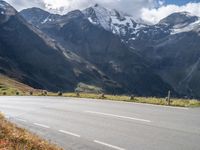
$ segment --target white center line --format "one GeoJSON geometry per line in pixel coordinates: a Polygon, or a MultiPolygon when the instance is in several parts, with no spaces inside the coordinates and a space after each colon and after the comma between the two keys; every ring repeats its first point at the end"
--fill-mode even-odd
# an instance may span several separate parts
{"type": "Polygon", "coordinates": [[[15,119],[22,122],[28,122],[26,120],[17,118],[15,119]]]}
{"type": "Polygon", "coordinates": [[[94,142],[108,147],[118,150],[126,150],[124,148],[120,148],[120,147],[109,144],[107,144],[107,143],[96,140],[94,140],[94,142]]]}
{"type": "Polygon", "coordinates": [[[34,123],[34,125],[45,128],[51,128],[49,126],[37,123],[34,123]]]}
{"type": "Polygon", "coordinates": [[[118,115],[105,113],[90,111],[86,111],[84,112],[89,113],[101,115],[113,117],[125,119],[136,120],[137,121],[148,122],[148,123],[152,122],[152,121],[144,119],[130,117],[118,115]]]}
{"type": "Polygon", "coordinates": [[[80,138],[81,136],[77,134],[67,131],[63,130],[59,130],[59,132],[73,136],[78,137],[80,138]]]}

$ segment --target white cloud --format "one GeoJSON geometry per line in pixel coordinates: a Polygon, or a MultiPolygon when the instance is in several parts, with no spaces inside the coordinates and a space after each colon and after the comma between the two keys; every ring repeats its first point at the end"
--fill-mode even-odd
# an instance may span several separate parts
{"type": "Polygon", "coordinates": [[[171,14],[171,13],[178,12],[187,11],[194,15],[200,16],[200,2],[198,3],[189,3],[185,5],[181,6],[175,5],[165,5],[165,0],[5,0],[8,2],[12,5],[18,10],[21,10],[25,8],[35,7],[39,7],[43,9],[49,10],[52,12],[57,13],[61,13],[63,14],[75,9],[83,9],[95,4],[96,3],[108,8],[114,8],[130,14],[131,15],[136,19],[141,18],[145,21],[147,22],[154,23],[154,24],[158,22],[163,18],[171,14]]]}
{"type": "Polygon", "coordinates": [[[5,0],[8,2],[12,5],[17,9],[19,10],[30,7],[39,7],[45,9],[47,9],[53,12],[58,12],[65,13],[71,10],[78,9],[83,9],[90,6],[95,4],[96,3],[97,3],[105,7],[112,8],[114,8],[125,12],[131,14],[136,17],[139,16],[139,15],[141,8],[145,7],[146,8],[152,8],[158,5],[164,0],[5,0]]]}
{"type": "Polygon", "coordinates": [[[154,6],[158,3],[158,0],[43,0],[46,5],[49,9],[56,9],[65,8],[66,11],[77,9],[82,9],[88,7],[97,3],[103,6],[110,8],[115,8],[124,11],[128,13],[133,14],[139,11],[142,7],[146,7],[150,8],[154,6]]]}
{"type": "Polygon", "coordinates": [[[25,8],[33,7],[37,7],[44,8],[45,5],[44,4],[43,0],[4,0],[7,2],[17,9],[17,10],[21,10],[25,8]]]}
{"type": "Polygon", "coordinates": [[[150,8],[142,8],[141,11],[141,17],[144,21],[149,22],[154,24],[159,22],[162,19],[175,12],[183,12],[185,11],[191,13],[191,15],[195,15],[200,17],[200,2],[198,3],[189,3],[185,5],[181,6],[173,5],[168,5],[162,6],[158,8],[148,9],[150,8]]]}

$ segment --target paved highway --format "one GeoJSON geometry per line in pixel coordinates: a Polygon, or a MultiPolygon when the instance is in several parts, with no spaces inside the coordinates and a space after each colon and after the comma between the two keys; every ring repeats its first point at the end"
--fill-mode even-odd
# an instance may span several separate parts
{"type": "Polygon", "coordinates": [[[72,98],[52,97],[0,97],[0,111],[4,113],[8,119],[22,127],[24,127],[46,139],[50,140],[67,150],[200,150],[200,108],[185,108],[167,107],[144,104],[140,104],[121,102],[72,98]]]}

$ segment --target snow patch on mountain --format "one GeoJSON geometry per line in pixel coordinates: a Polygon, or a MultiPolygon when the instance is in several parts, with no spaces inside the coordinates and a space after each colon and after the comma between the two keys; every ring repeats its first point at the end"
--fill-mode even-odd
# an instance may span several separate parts
{"type": "Polygon", "coordinates": [[[200,19],[188,25],[183,26],[185,25],[175,26],[174,27],[171,31],[171,34],[176,34],[184,32],[188,32],[193,31],[199,28],[200,28],[200,19]]]}
{"type": "Polygon", "coordinates": [[[200,19],[197,17],[190,14],[186,12],[172,14],[165,18],[161,20],[158,24],[154,25],[145,24],[134,20],[132,16],[114,9],[108,9],[96,4],[96,5],[85,9],[81,11],[74,11],[62,16],[61,15],[51,14],[45,11],[38,8],[34,8],[21,11],[22,16],[26,18],[29,22],[39,27],[45,25],[49,23],[51,24],[55,23],[62,27],[66,24],[66,17],[69,18],[76,16],[81,16],[85,18],[83,19],[88,19],[89,22],[94,25],[104,29],[120,37],[122,42],[130,44],[131,46],[140,40],[153,41],[163,38],[167,36],[184,32],[194,31],[200,33],[200,19]]]}
{"type": "MultiPolygon", "coordinates": [[[[135,39],[136,34],[143,28],[147,26],[142,24],[141,24],[134,21],[133,17],[125,13],[118,11],[114,9],[107,9],[96,4],[95,6],[91,7],[88,8],[82,11],[83,13],[88,19],[92,24],[97,25],[112,33],[120,36],[121,37],[127,37],[131,36],[130,39],[135,39]]],[[[127,39],[123,41],[127,42],[129,40],[127,39]]]]}
{"type": "Polygon", "coordinates": [[[3,15],[5,14],[6,6],[6,4],[4,2],[0,1],[0,14],[3,15]]]}
{"type": "Polygon", "coordinates": [[[111,32],[116,35],[120,36],[122,42],[125,43],[130,43],[139,39],[146,39],[146,40],[155,38],[156,39],[168,36],[169,35],[178,34],[183,32],[187,32],[194,31],[199,32],[200,30],[200,20],[198,17],[194,16],[187,12],[174,13],[163,19],[157,24],[155,25],[151,25],[143,24],[134,20],[133,17],[125,13],[118,11],[114,9],[107,9],[99,5],[94,5],[96,6],[90,7],[82,11],[83,13],[88,19],[92,24],[99,26],[110,32],[111,32]]]}
{"type": "Polygon", "coordinates": [[[54,20],[55,19],[51,18],[53,16],[50,15],[44,19],[41,23],[42,24],[44,24],[48,22],[53,22],[54,20]]]}
{"type": "Polygon", "coordinates": [[[98,22],[94,22],[91,17],[88,17],[88,19],[91,23],[96,25],[97,23],[98,22]]]}
{"type": "Polygon", "coordinates": [[[83,13],[87,16],[89,21],[93,24],[102,26],[105,29],[109,31],[110,31],[110,18],[111,12],[107,9],[98,5],[94,5],[96,6],[88,8],[84,10],[83,9],[83,13]]]}
{"type": "Polygon", "coordinates": [[[125,25],[130,24],[131,26],[132,22],[131,17],[127,16],[126,16],[122,13],[115,10],[113,10],[107,9],[98,5],[96,5],[94,6],[86,9],[82,12],[88,17],[88,19],[91,23],[100,25],[101,26],[106,30],[108,31],[112,31],[117,26],[118,26],[115,31],[118,31],[119,25],[123,26],[127,26],[125,25]]]}

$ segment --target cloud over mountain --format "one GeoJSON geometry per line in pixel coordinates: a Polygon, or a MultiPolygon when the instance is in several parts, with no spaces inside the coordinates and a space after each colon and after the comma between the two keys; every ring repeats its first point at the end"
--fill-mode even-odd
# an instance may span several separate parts
{"type": "Polygon", "coordinates": [[[137,19],[140,18],[147,22],[154,24],[158,22],[163,18],[171,14],[171,13],[178,12],[187,11],[194,15],[196,15],[200,16],[200,1],[199,3],[195,2],[188,3],[182,6],[179,6],[174,4],[166,5],[166,0],[33,0],[29,1],[25,0],[5,0],[8,2],[12,5],[19,10],[26,8],[33,7],[37,7],[50,11],[54,13],[59,13],[64,14],[72,10],[77,9],[83,9],[90,6],[95,4],[96,3],[108,8],[114,8],[130,14],[137,19]]]}
{"type": "Polygon", "coordinates": [[[142,8],[141,11],[141,18],[146,21],[152,23],[157,23],[162,19],[173,13],[178,12],[187,12],[191,13],[191,15],[199,16],[200,18],[200,2],[198,3],[187,3],[187,4],[182,6],[174,5],[164,5],[158,8],[148,9],[150,8],[142,8]]]}
{"type": "Polygon", "coordinates": [[[137,16],[141,9],[141,8],[145,7],[146,8],[152,8],[159,4],[160,0],[159,1],[157,0],[33,0],[29,1],[25,0],[7,0],[7,2],[8,2],[14,6],[19,10],[29,7],[37,7],[49,9],[54,12],[65,13],[71,10],[78,9],[82,9],[88,7],[97,3],[105,7],[118,9],[125,12],[129,13],[135,16],[137,16]]]}

